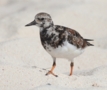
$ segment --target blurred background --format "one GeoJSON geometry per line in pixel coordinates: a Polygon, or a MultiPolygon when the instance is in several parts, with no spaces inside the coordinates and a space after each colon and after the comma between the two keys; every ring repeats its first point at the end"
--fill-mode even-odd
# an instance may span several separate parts
{"type": "Polygon", "coordinates": [[[36,27],[32,27],[28,28],[24,27],[25,25],[26,24],[33,20],[35,15],[40,12],[46,12],[50,14],[52,17],[55,25],[56,24],[66,26],[74,29],[78,31],[83,37],[88,38],[94,39],[94,42],[95,46],[102,48],[107,48],[107,1],[105,0],[66,0],[68,1],[62,0],[45,0],[47,1],[41,0],[0,0],[0,42],[6,42],[6,41],[15,39],[19,38],[30,37],[35,37],[39,39],[39,33],[38,35],[39,29],[36,27]]]}

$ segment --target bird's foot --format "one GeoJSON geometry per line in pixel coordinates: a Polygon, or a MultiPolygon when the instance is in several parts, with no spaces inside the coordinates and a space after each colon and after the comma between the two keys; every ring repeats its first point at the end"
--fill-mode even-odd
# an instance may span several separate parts
{"type": "Polygon", "coordinates": [[[47,71],[49,72],[45,74],[46,76],[50,74],[51,74],[56,77],[58,77],[58,75],[56,75],[51,71],[47,71]]]}
{"type": "Polygon", "coordinates": [[[70,73],[69,76],[72,76],[72,73],[70,73]]]}

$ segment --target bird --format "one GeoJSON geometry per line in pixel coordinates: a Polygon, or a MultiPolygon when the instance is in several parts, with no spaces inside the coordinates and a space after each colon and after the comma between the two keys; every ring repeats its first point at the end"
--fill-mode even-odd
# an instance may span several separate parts
{"type": "Polygon", "coordinates": [[[26,25],[24,26],[30,26],[34,25],[39,27],[40,37],[41,43],[45,50],[52,56],[53,61],[52,68],[45,74],[47,75],[51,74],[55,76],[56,77],[58,77],[58,75],[54,74],[53,70],[55,69],[56,65],[56,58],[64,58],[69,60],[70,62],[70,72],[69,76],[72,76],[73,72],[74,62],[74,58],[75,58],[83,53],[85,48],[89,46],[95,46],[88,41],[94,41],[91,39],[86,39],[81,36],[76,30],[63,26],[59,25],[55,25],[53,22],[52,18],[51,18],[50,14],[44,12],[40,12],[35,15],[34,20],[26,25]]]}

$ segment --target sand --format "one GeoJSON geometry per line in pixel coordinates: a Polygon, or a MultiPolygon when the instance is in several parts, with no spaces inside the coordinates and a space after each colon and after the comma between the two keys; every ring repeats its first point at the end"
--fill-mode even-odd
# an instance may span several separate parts
{"type": "Polygon", "coordinates": [[[42,0],[36,1],[38,0],[1,0],[0,3],[0,58],[0,90],[107,90],[107,35],[107,9],[106,11],[107,6],[107,2],[106,0],[100,1],[102,0],[73,0],[63,1],[53,0],[55,1],[49,0],[46,3],[42,0]],[[55,24],[67,26],[72,28],[78,31],[83,37],[88,38],[94,39],[94,42],[91,42],[96,46],[86,48],[84,53],[75,59],[74,64],[75,64],[74,68],[74,72],[72,76],[67,76],[69,75],[70,67],[70,63],[68,60],[64,59],[57,59],[57,66],[54,71],[58,76],[57,78],[51,75],[47,76],[45,76],[46,72],[51,68],[52,64],[52,59],[50,55],[44,50],[41,44],[39,36],[39,28],[35,27],[36,26],[28,27],[30,28],[23,26],[25,25],[34,19],[34,15],[42,11],[52,14],[51,15],[55,24]],[[40,3],[44,3],[44,5],[42,4],[40,3]]]}

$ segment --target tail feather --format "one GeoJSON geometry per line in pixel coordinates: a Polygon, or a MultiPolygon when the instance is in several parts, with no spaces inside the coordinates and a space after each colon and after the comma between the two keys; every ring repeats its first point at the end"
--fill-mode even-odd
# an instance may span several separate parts
{"type": "Polygon", "coordinates": [[[90,46],[94,46],[94,45],[88,42],[87,41],[87,45],[90,46]]]}
{"type": "Polygon", "coordinates": [[[92,39],[83,39],[86,41],[95,41],[92,39]]]}

